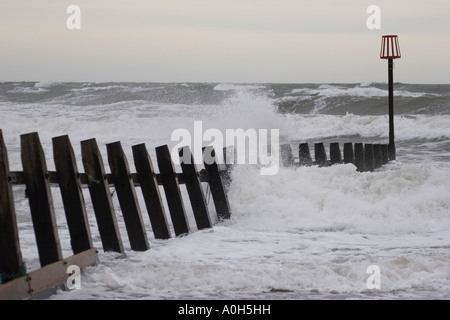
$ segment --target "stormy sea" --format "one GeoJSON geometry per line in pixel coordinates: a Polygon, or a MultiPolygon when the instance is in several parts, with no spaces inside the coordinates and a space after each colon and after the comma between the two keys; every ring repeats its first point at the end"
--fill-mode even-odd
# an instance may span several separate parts
{"type": "MultiPolygon", "coordinates": [[[[189,235],[162,240],[154,238],[141,191],[137,194],[151,249],[144,252],[131,251],[117,195],[113,200],[126,255],[103,251],[88,188],[83,188],[92,237],[99,256],[98,264],[83,270],[80,289],[58,291],[45,299],[89,300],[104,299],[205,299],[257,299],[280,300],[307,299],[450,299],[450,85],[394,83],[396,160],[372,172],[358,172],[353,164],[339,164],[327,167],[309,166],[280,167],[275,175],[262,175],[258,165],[240,164],[233,167],[228,194],[232,214],[229,220],[218,220],[215,208],[203,184],[214,227],[197,231],[185,185],[180,186],[191,230],[189,235]],[[378,287],[370,286],[371,265],[379,269],[378,287]]],[[[387,143],[389,131],[387,83],[257,84],[225,83],[118,83],[1,82],[0,87],[0,125],[8,152],[11,171],[21,171],[20,134],[38,132],[46,157],[48,169],[54,170],[52,138],[68,134],[72,142],[79,168],[83,168],[79,141],[95,138],[106,160],[106,144],[120,140],[134,173],[131,146],[145,142],[156,168],[155,147],[167,144],[170,149],[180,141],[172,141],[172,133],[179,128],[194,133],[194,124],[201,120],[203,129],[279,130],[280,143],[291,145],[297,158],[295,146],[303,142],[323,142],[326,147],[333,142],[387,143]]],[[[25,196],[25,186],[13,185],[22,255],[28,271],[39,269],[39,260],[28,201],[25,196]]],[[[52,185],[52,191],[61,246],[64,257],[72,255],[66,219],[59,189],[52,185]]]]}

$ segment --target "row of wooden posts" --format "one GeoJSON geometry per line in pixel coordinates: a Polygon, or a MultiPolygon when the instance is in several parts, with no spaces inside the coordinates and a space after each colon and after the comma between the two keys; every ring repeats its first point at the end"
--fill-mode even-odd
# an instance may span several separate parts
{"type": "MultiPolygon", "coordinates": [[[[103,250],[125,253],[114,209],[110,187],[114,187],[122,213],[131,249],[135,251],[144,251],[150,248],[138,201],[135,187],[140,187],[148,214],[155,239],[167,239],[172,237],[159,187],[163,187],[175,237],[188,234],[190,229],[180,189],[181,184],[185,184],[198,230],[212,227],[206,196],[201,183],[208,183],[216,212],[219,220],[230,218],[231,213],[226,191],[231,179],[228,170],[219,166],[213,147],[203,148],[203,154],[214,162],[204,161],[204,169],[198,171],[189,147],[180,148],[179,153],[182,172],[177,174],[167,145],[155,148],[159,174],[155,171],[145,144],[134,145],[132,151],[136,172],[132,174],[120,142],[106,144],[110,173],[106,173],[101,153],[95,139],[81,141],[81,152],[84,174],[78,171],[74,152],[68,135],[52,138],[53,155],[56,171],[48,171],[44,152],[37,133],[21,134],[21,156],[23,171],[10,171],[6,146],[0,129],[0,299],[11,299],[32,297],[67,280],[67,265],[73,264],[83,267],[97,263],[97,250],[93,247],[82,187],[88,188],[102,244],[103,250]],[[41,268],[28,273],[21,255],[12,185],[25,185],[34,230],[41,268]],[[62,255],[51,190],[51,185],[59,187],[70,236],[73,255],[65,259],[62,255]]],[[[391,161],[387,144],[343,143],[343,154],[338,143],[330,143],[328,159],[324,143],[314,143],[314,161],[308,143],[299,143],[298,148],[298,162],[296,162],[290,144],[281,145],[281,160],[283,166],[307,166],[316,165],[320,167],[342,163],[353,163],[359,172],[372,171],[391,161]]]]}
{"type": "Polygon", "coordinates": [[[317,165],[321,167],[327,166],[335,164],[350,163],[354,164],[358,172],[370,172],[393,160],[389,153],[389,148],[388,144],[354,143],[349,142],[343,144],[343,153],[338,142],[330,143],[329,148],[330,158],[327,157],[326,149],[324,143],[314,143],[314,161],[313,161],[308,143],[300,143],[298,146],[298,162],[295,161],[291,145],[287,144],[281,145],[281,160],[283,166],[306,166],[317,165]]]}
{"type": "Polygon", "coordinates": [[[226,191],[229,180],[228,171],[220,167],[212,147],[205,147],[202,152],[215,162],[204,161],[204,168],[198,172],[189,146],[179,149],[180,159],[192,159],[181,163],[182,173],[177,173],[167,144],[155,149],[159,173],[154,170],[151,158],[144,144],[134,145],[132,149],[136,173],[131,173],[126,157],[120,142],[106,144],[110,173],[106,173],[100,150],[95,139],[81,141],[82,161],[85,172],[79,173],[71,143],[67,135],[53,138],[53,155],[56,171],[48,171],[44,152],[37,132],[21,135],[21,156],[23,171],[17,172],[10,171],[8,157],[3,135],[0,129],[0,298],[26,298],[67,280],[66,268],[67,264],[76,264],[82,267],[97,263],[97,251],[93,246],[82,188],[83,184],[88,187],[101,240],[104,251],[112,251],[123,253],[124,249],[114,209],[110,188],[113,184],[119,202],[131,248],[135,251],[144,251],[150,248],[137,197],[135,186],[141,188],[155,239],[169,239],[171,234],[159,188],[163,187],[175,237],[189,233],[190,229],[179,185],[184,184],[187,190],[194,217],[198,230],[212,227],[206,196],[201,183],[207,181],[219,221],[230,218],[231,212],[226,191]],[[12,185],[25,185],[34,230],[41,268],[32,274],[28,273],[22,258],[17,225],[12,185]],[[63,259],[57,228],[51,190],[51,185],[59,186],[74,255],[63,259]]]}

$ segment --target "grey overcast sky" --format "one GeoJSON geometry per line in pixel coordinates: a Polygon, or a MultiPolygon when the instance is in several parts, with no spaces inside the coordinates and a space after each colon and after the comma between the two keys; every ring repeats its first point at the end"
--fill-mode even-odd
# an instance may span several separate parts
{"type": "Polygon", "coordinates": [[[394,81],[410,83],[450,83],[450,0],[384,0],[380,1],[342,0],[96,0],[0,0],[0,81],[64,81],[209,82],[298,83],[317,82],[387,82],[387,61],[379,59],[381,36],[387,34],[398,34],[402,58],[395,61],[394,81]],[[74,4],[81,8],[81,30],[70,30],[66,27],[67,7],[74,4]],[[381,30],[370,30],[365,24],[371,14],[366,12],[369,5],[378,5],[381,10],[381,30]]]}

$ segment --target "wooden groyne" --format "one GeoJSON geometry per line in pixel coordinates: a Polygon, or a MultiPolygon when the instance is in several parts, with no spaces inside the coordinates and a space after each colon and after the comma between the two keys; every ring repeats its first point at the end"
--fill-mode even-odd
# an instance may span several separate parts
{"type": "MultiPolygon", "coordinates": [[[[172,236],[159,187],[164,187],[166,201],[175,236],[189,234],[190,228],[179,185],[185,184],[198,230],[213,227],[202,183],[208,184],[219,221],[230,218],[231,213],[226,191],[226,184],[229,180],[228,172],[219,167],[218,161],[204,163],[205,169],[198,171],[189,146],[179,150],[182,173],[176,172],[167,144],[155,148],[159,173],[155,171],[145,144],[134,145],[132,149],[136,172],[132,173],[120,141],[106,145],[110,173],[106,172],[100,150],[95,139],[81,141],[82,161],[85,173],[79,172],[71,142],[67,135],[52,138],[53,155],[56,171],[47,171],[46,158],[37,132],[21,135],[21,158],[23,171],[10,171],[8,156],[1,129],[0,131],[0,299],[21,299],[33,297],[66,281],[68,277],[67,268],[71,264],[81,268],[96,264],[98,251],[93,245],[82,187],[88,187],[103,250],[124,253],[124,247],[118,225],[110,187],[114,187],[119,203],[131,249],[135,251],[149,250],[150,246],[137,197],[137,186],[141,189],[155,239],[168,239],[172,236]],[[25,185],[41,268],[28,273],[21,253],[12,185],[25,185]],[[56,221],[51,189],[55,185],[59,188],[69,231],[73,256],[63,258],[56,221]],[[182,159],[191,159],[190,163],[185,163],[182,159]]],[[[203,152],[215,158],[214,148],[208,146],[203,152]]]]}
{"type": "Polygon", "coordinates": [[[344,143],[342,149],[338,142],[329,143],[329,158],[327,155],[325,144],[322,142],[312,144],[314,152],[312,157],[312,155],[309,143],[299,143],[297,157],[293,156],[296,148],[289,144],[284,144],[280,146],[281,154],[281,164],[286,167],[291,166],[310,166],[315,165],[322,167],[338,164],[345,164],[350,163],[354,164],[358,172],[371,172],[383,166],[393,159],[389,159],[389,146],[385,144],[359,143],[344,143]]]}

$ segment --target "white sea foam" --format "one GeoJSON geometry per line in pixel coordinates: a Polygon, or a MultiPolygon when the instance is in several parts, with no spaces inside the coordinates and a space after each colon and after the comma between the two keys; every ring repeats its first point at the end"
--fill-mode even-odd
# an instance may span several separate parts
{"type": "Polygon", "coordinates": [[[48,92],[49,90],[45,88],[41,87],[22,87],[18,86],[11,90],[6,91],[9,93],[17,93],[32,94],[37,93],[48,92]]]}
{"type": "Polygon", "coordinates": [[[214,88],[214,90],[221,91],[237,90],[239,91],[243,90],[256,89],[262,89],[266,88],[265,86],[261,85],[244,84],[224,83],[219,83],[221,84],[217,84],[214,88]]]}
{"type": "Polygon", "coordinates": [[[446,182],[450,177],[448,170],[410,165],[404,165],[395,169],[387,169],[374,173],[359,174],[353,164],[332,166],[328,168],[306,167],[283,169],[274,177],[260,177],[255,169],[237,166],[233,174],[233,184],[230,194],[235,211],[236,228],[244,231],[250,224],[255,232],[264,230],[301,232],[325,230],[355,233],[382,234],[391,235],[419,232],[450,230],[450,217],[448,213],[450,201],[447,197],[450,192],[450,185],[446,182]]]}
{"type": "Polygon", "coordinates": [[[80,92],[97,91],[103,91],[115,89],[123,89],[128,87],[123,86],[111,85],[109,86],[91,86],[80,88],[74,88],[70,89],[70,91],[75,92],[80,92]]]}
{"type": "MultiPolygon", "coordinates": [[[[352,97],[365,97],[369,98],[374,97],[388,97],[388,89],[381,89],[367,85],[368,86],[358,86],[351,88],[341,86],[331,85],[322,85],[315,89],[303,88],[297,89],[293,89],[290,93],[297,94],[302,93],[302,94],[330,98],[335,97],[343,97],[347,96],[352,97]]],[[[400,97],[404,97],[417,98],[425,96],[440,96],[435,94],[420,92],[412,92],[401,90],[394,90],[394,95],[400,97]]]]}
{"type": "MultiPolygon", "coordinates": [[[[344,116],[324,115],[308,115],[290,114],[286,115],[286,120],[285,131],[289,133],[290,140],[309,140],[315,138],[320,138],[340,136],[353,136],[387,138],[389,133],[388,120],[388,116],[364,116],[348,113],[344,116]]],[[[450,139],[450,116],[445,115],[441,116],[433,116],[420,115],[416,116],[394,116],[396,139],[401,140],[424,139],[450,139]]]]}
{"type": "Polygon", "coordinates": [[[34,86],[36,88],[49,88],[56,85],[60,84],[60,82],[43,81],[39,81],[41,82],[36,82],[34,86]]]}

